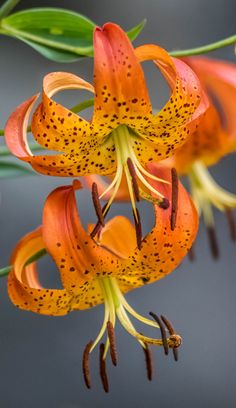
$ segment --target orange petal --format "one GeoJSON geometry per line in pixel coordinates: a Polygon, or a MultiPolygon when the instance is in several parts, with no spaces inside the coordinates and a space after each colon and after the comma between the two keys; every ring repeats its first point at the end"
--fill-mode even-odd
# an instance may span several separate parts
{"type": "Polygon", "coordinates": [[[43,93],[42,102],[38,107],[33,117],[31,125],[35,139],[43,146],[49,149],[64,152],[70,152],[72,145],[81,143],[81,149],[83,146],[83,141],[88,141],[91,136],[91,127],[90,123],[73,112],[54,101],[52,97],[61,91],[69,89],[77,89],[75,90],[85,89],[93,93],[93,86],[75,75],[64,72],[54,72],[44,76],[43,87],[43,93]]]}
{"type": "Polygon", "coordinates": [[[203,85],[209,93],[209,97],[218,112],[222,128],[226,132],[225,139],[225,144],[228,151],[234,151],[236,147],[236,116],[235,112],[236,90],[236,64],[229,62],[208,58],[198,57],[196,58],[188,58],[186,61],[198,75],[203,85]]]}
{"type": "Polygon", "coordinates": [[[125,124],[130,116],[145,115],[150,113],[151,107],[146,85],[143,71],[139,62],[135,55],[133,47],[125,32],[117,25],[111,23],[107,23],[102,28],[96,27],[94,34],[94,83],[96,96],[93,122],[98,125],[98,131],[100,128],[115,128],[121,123],[125,124]]]}
{"type": "MultiPolygon", "coordinates": [[[[146,283],[150,283],[162,278],[173,271],[183,259],[191,247],[196,236],[198,224],[198,218],[196,210],[188,194],[179,181],[179,206],[175,231],[171,230],[170,224],[171,206],[166,211],[155,205],[155,225],[149,234],[143,239],[142,246],[140,251],[136,250],[130,255],[128,260],[123,262],[125,270],[125,277],[120,276],[123,283],[134,287],[140,286],[146,283]]],[[[154,163],[148,165],[148,171],[166,180],[170,180],[171,178],[169,169],[154,163]]],[[[150,183],[171,201],[171,186],[166,184],[159,183],[150,179],[150,183]]]]}
{"type": "MultiPolygon", "coordinates": [[[[6,142],[11,152],[20,159],[29,163],[37,172],[48,175],[65,177],[66,176],[79,176],[85,174],[92,174],[98,172],[105,175],[114,173],[116,166],[116,161],[110,153],[114,146],[112,140],[108,140],[103,146],[100,146],[101,142],[98,137],[93,139],[91,137],[91,132],[82,136],[83,142],[79,141],[76,136],[68,142],[68,153],[64,154],[44,155],[34,156],[29,148],[27,140],[27,129],[29,117],[38,96],[33,96],[18,107],[11,115],[6,124],[5,132],[6,142]]],[[[66,139],[61,136],[55,136],[56,132],[51,122],[50,125],[46,125],[44,120],[41,116],[42,103],[36,111],[32,124],[38,141],[43,144],[40,134],[45,141],[44,147],[59,149],[59,145],[62,146],[66,139]],[[50,126],[48,137],[46,133],[38,133],[39,129],[43,130],[43,125],[50,126]],[[55,145],[57,139],[59,144],[55,145]]],[[[55,79],[56,74],[52,74],[51,80],[55,87],[57,83],[55,79]]],[[[61,88],[53,88],[50,83],[46,85],[50,91],[61,88]]],[[[74,114],[68,118],[79,121],[78,116],[74,114]]],[[[58,105],[58,109],[65,110],[65,112],[70,112],[66,109],[58,105]]],[[[61,122],[60,128],[63,133],[63,127],[61,122]]],[[[52,114],[53,120],[56,120],[52,114]]],[[[65,89],[67,84],[65,81],[65,89]]]]}
{"type": "Polygon", "coordinates": [[[107,222],[105,226],[102,230],[99,241],[103,248],[107,249],[121,258],[127,258],[130,254],[135,249],[137,245],[136,240],[136,235],[134,227],[128,219],[122,216],[117,216],[107,222]]]}
{"type": "Polygon", "coordinates": [[[170,57],[166,51],[159,47],[154,45],[146,45],[136,48],[135,52],[140,61],[153,60],[160,70],[168,82],[172,90],[172,93],[169,100],[157,115],[148,117],[148,121],[143,127],[142,135],[145,139],[140,138],[133,142],[133,147],[140,159],[144,163],[150,161],[158,161],[171,155],[175,149],[181,146],[186,138],[197,126],[198,120],[206,109],[207,102],[205,98],[199,81],[194,73],[188,65],[179,60],[170,57]],[[148,140],[154,143],[145,143],[148,140]]]}
{"type": "Polygon", "coordinates": [[[25,267],[24,266],[30,257],[45,247],[42,238],[41,229],[37,229],[24,237],[18,244],[14,252],[11,260],[13,267],[8,278],[8,291],[11,301],[18,307],[22,309],[42,314],[58,316],[67,314],[71,310],[72,304],[72,298],[66,290],[62,289],[43,289],[38,280],[37,272],[35,264],[31,264],[25,267]]]}
{"type": "Polygon", "coordinates": [[[22,160],[30,162],[32,155],[32,153],[29,148],[27,140],[27,128],[30,114],[33,108],[34,104],[38,97],[38,94],[30,98],[17,107],[15,111],[11,114],[6,124],[5,129],[5,137],[6,143],[9,149],[12,153],[14,155],[22,160]]]}
{"type": "Polygon", "coordinates": [[[81,223],[77,209],[74,189],[69,185],[64,187],[59,187],[50,194],[46,201],[43,214],[43,237],[47,250],[53,257],[60,271],[63,285],[70,293],[81,296],[81,292],[87,291],[87,287],[95,278],[112,274],[116,275],[119,262],[116,256],[98,246],[95,242],[84,229],[81,223]]]}
{"type": "Polygon", "coordinates": [[[201,121],[196,131],[192,134],[189,137],[181,148],[177,150],[172,158],[172,165],[177,169],[178,173],[182,175],[189,172],[193,163],[197,160],[202,160],[207,166],[215,164],[223,155],[227,153],[226,141],[229,135],[222,128],[219,115],[213,105],[211,105],[206,112],[201,121]]]}

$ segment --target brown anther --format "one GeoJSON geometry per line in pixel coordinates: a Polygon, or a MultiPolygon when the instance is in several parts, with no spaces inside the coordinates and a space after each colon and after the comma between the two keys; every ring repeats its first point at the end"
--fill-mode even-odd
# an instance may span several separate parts
{"type": "Polygon", "coordinates": [[[152,312],[149,313],[159,326],[160,328],[162,339],[163,346],[165,354],[166,355],[168,355],[169,350],[167,338],[165,328],[163,324],[161,319],[155,314],[152,312]]]}
{"type": "Polygon", "coordinates": [[[103,213],[100,202],[99,197],[97,185],[95,182],[92,185],[92,198],[96,214],[98,218],[98,220],[102,227],[106,226],[105,225],[105,222],[103,213]]]}
{"type": "MultiPolygon", "coordinates": [[[[93,238],[98,234],[100,233],[103,227],[100,222],[101,221],[98,221],[95,226],[91,233],[90,232],[90,237],[93,238]]],[[[110,205],[107,209],[107,202],[102,208],[103,217],[105,218],[110,208],[110,205]]]]}
{"type": "Polygon", "coordinates": [[[170,222],[172,232],[175,229],[177,216],[178,208],[178,184],[179,184],[177,170],[174,168],[171,169],[172,187],[172,196],[171,203],[172,201],[171,210],[171,215],[170,222]]]}
{"type": "Polygon", "coordinates": [[[232,241],[236,241],[236,225],[234,217],[234,213],[233,213],[232,209],[228,208],[225,208],[225,212],[229,227],[230,235],[232,241]]]}
{"type": "Polygon", "coordinates": [[[188,253],[189,260],[192,262],[195,260],[196,256],[195,255],[194,246],[193,244],[188,253]]]}
{"type": "Polygon", "coordinates": [[[145,347],[146,348],[142,347],[145,355],[145,359],[147,372],[147,377],[150,382],[153,378],[153,363],[151,351],[147,343],[145,343],[145,347]]]}
{"type": "Polygon", "coordinates": [[[117,353],[116,344],[115,331],[113,326],[111,322],[109,320],[107,323],[107,328],[108,336],[110,344],[110,353],[112,362],[115,367],[117,364],[117,353]]]}
{"type": "Polygon", "coordinates": [[[105,348],[104,343],[101,343],[100,346],[100,375],[104,391],[107,393],[109,392],[109,386],[108,379],[106,371],[106,362],[104,358],[103,357],[105,348]]]}
{"type": "Polygon", "coordinates": [[[93,344],[93,341],[90,341],[86,346],[83,353],[82,368],[84,379],[86,385],[89,390],[91,387],[91,381],[89,365],[89,355],[91,348],[93,344]]]}
{"type": "Polygon", "coordinates": [[[158,204],[160,208],[164,209],[168,209],[170,205],[169,201],[168,199],[164,197],[160,203],[158,204]]]}
{"type": "Polygon", "coordinates": [[[216,232],[214,227],[212,226],[208,226],[210,227],[207,227],[208,236],[211,252],[213,258],[217,260],[218,259],[220,255],[218,243],[216,232]]]}
{"type": "Polygon", "coordinates": [[[169,338],[169,344],[171,348],[175,349],[181,346],[182,342],[182,337],[177,334],[172,334],[169,338]]]}
{"type": "Polygon", "coordinates": [[[161,318],[168,330],[171,337],[170,338],[171,341],[174,341],[174,346],[171,345],[173,344],[169,344],[172,348],[175,361],[178,361],[178,349],[177,349],[181,344],[182,340],[180,336],[176,334],[174,329],[171,323],[165,316],[161,315],[161,318]]]}
{"type": "Polygon", "coordinates": [[[142,227],[141,223],[140,216],[138,209],[136,207],[136,215],[133,209],[133,214],[135,225],[136,237],[138,249],[141,250],[142,238],[142,227]],[[137,214],[137,219],[136,217],[137,214]]]}
{"type": "Polygon", "coordinates": [[[132,184],[133,190],[135,197],[136,201],[140,202],[140,198],[139,187],[137,181],[135,169],[132,161],[129,157],[127,160],[127,163],[130,175],[132,179],[132,184]]]}

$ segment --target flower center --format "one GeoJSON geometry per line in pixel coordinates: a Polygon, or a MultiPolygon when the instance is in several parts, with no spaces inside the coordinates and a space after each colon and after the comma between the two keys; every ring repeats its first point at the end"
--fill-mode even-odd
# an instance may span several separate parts
{"type": "Polygon", "coordinates": [[[115,336],[115,330],[116,319],[118,319],[121,324],[129,334],[135,338],[143,348],[146,358],[148,379],[151,379],[152,364],[150,351],[148,345],[152,345],[163,346],[166,355],[168,354],[169,348],[173,348],[174,357],[176,361],[178,360],[177,349],[181,344],[181,337],[177,334],[175,332],[170,322],[163,316],[159,317],[151,312],[150,314],[154,320],[151,320],[137,313],[128,303],[125,299],[119,287],[117,280],[114,278],[108,277],[110,278],[99,278],[99,283],[104,299],[104,319],[99,333],[95,341],[88,343],[84,351],[83,366],[83,370],[86,384],[90,389],[90,380],[88,359],[90,354],[101,340],[103,336],[107,333],[106,343],[100,345],[100,373],[104,389],[107,391],[108,383],[105,367],[105,362],[108,350],[110,350],[111,359],[114,365],[117,365],[117,354],[115,336]],[[138,332],[131,321],[129,315],[131,315],[138,320],[147,325],[159,329],[161,333],[161,338],[154,338],[146,336],[138,332]],[[169,337],[167,337],[167,332],[169,333],[169,337]]]}
{"type": "Polygon", "coordinates": [[[138,221],[137,211],[135,202],[141,197],[166,208],[168,208],[168,200],[156,189],[148,182],[147,178],[160,182],[169,184],[169,182],[155,176],[147,171],[139,162],[132,147],[131,139],[135,137],[130,132],[127,126],[121,125],[113,131],[110,137],[112,137],[114,142],[117,160],[117,168],[115,176],[113,180],[105,191],[100,195],[100,199],[105,196],[108,192],[112,190],[112,193],[104,211],[104,215],[107,212],[115,197],[119,189],[123,174],[125,174],[126,179],[132,205],[133,211],[137,221],[138,221]],[[152,192],[155,196],[153,197],[152,192]]]}

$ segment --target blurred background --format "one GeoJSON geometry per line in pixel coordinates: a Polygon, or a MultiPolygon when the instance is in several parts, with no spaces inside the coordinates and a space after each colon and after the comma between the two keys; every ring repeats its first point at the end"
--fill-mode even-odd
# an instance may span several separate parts
{"type": "MultiPolygon", "coordinates": [[[[155,375],[152,384],[147,381],[143,353],[139,345],[117,324],[117,338],[119,357],[118,368],[113,368],[108,362],[108,372],[110,380],[110,394],[105,396],[101,386],[98,371],[98,350],[93,353],[91,360],[93,388],[89,392],[84,385],[81,370],[81,358],[85,344],[94,337],[99,329],[103,315],[103,306],[84,312],[74,312],[67,316],[55,318],[36,315],[18,310],[11,304],[7,296],[6,279],[2,278],[0,284],[0,376],[1,380],[0,407],[5,408],[104,408],[108,407],[141,408],[168,407],[236,408],[235,370],[236,360],[236,298],[235,245],[230,241],[226,220],[217,212],[217,229],[220,243],[221,257],[219,261],[213,261],[209,252],[206,234],[201,224],[196,247],[197,260],[192,264],[188,259],[172,274],[163,280],[130,293],[127,297],[132,306],[142,314],[148,314],[149,310],[167,315],[184,338],[179,362],[175,363],[171,357],[166,358],[160,348],[154,349],[155,375]]],[[[147,25],[135,43],[156,43],[167,49],[188,48],[216,41],[235,33],[236,0],[147,0],[143,1],[131,0],[89,0],[85,2],[73,0],[48,0],[22,1],[17,9],[40,6],[64,7],[82,13],[100,25],[108,21],[114,21],[127,30],[147,17],[147,25]]],[[[69,70],[90,81],[92,77],[93,61],[88,59],[66,65],[50,62],[22,43],[1,36],[0,90],[1,94],[0,111],[0,128],[2,128],[11,111],[21,102],[41,89],[43,76],[50,71],[69,70]]],[[[40,224],[43,204],[48,193],[56,186],[71,182],[69,180],[38,176],[30,176],[23,178],[1,180],[0,235],[0,267],[7,265],[12,250],[20,237],[40,224]]],[[[217,182],[236,193],[235,173],[236,169],[234,156],[225,159],[212,170],[217,182]]],[[[159,74],[148,64],[146,70],[151,97],[158,108],[167,98],[166,88],[159,74]]],[[[48,287],[60,287],[58,276],[52,262],[46,259],[40,262],[41,277],[48,287]]],[[[83,191],[79,196],[79,207],[85,223],[94,221],[95,217],[88,191],[83,191]]],[[[69,107],[78,102],[85,96],[74,92],[70,92],[60,99],[69,107]]],[[[148,205],[142,204],[145,232],[151,227],[153,219],[148,205]]],[[[235,61],[233,46],[210,55],[235,61]]],[[[130,216],[129,205],[117,205],[112,212],[130,216]]]]}

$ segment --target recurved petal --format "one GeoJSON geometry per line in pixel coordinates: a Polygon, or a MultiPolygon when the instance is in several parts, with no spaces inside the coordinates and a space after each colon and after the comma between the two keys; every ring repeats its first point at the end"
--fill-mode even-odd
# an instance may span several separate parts
{"type": "Polygon", "coordinates": [[[185,59],[185,60],[196,73],[201,81],[203,86],[205,87],[211,101],[218,113],[222,128],[225,132],[225,145],[228,151],[235,151],[236,147],[236,116],[235,112],[236,94],[236,64],[220,60],[203,57],[193,57],[185,59]]]}
{"type": "Polygon", "coordinates": [[[32,156],[33,156],[28,144],[27,137],[27,128],[30,114],[33,108],[34,104],[37,99],[39,95],[35,95],[30,98],[17,107],[15,111],[11,114],[6,124],[5,129],[5,137],[6,143],[8,147],[12,154],[24,161],[31,161],[32,156]]]}
{"type": "Polygon", "coordinates": [[[70,152],[73,147],[77,146],[83,147],[85,143],[88,143],[91,138],[92,131],[90,122],[89,122],[68,109],[57,103],[52,98],[54,95],[61,91],[72,89],[78,90],[85,89],[93,93],[93,86],[79,77],[73,74],[64,72],[54,72],[45,76],[43,83],[43,91],[42,102],[38,107],[33,117],[31,125],[35,139],[43,146],[49,149],[64,152],[70,152]]]}
{"type": "Polygon", "coordinates": [[[76,182],[73,187],[69,186],[59,187],[50,194],[46,201],[43,213],[43,237],[47,250],[53,257],[60,271],[63,285],[71,294],[82,296],[87,290],[88,285],[97,277],[111,274],[116,275],[116,270],[120,261],[117,257],[106,250],[98,246],[83,228],[77,209],[74,189],[80,188],[80,183],[76,182]]]}
{"type": "MultiPolygon", "coordinates": [[[[5,128],[6,143],[12,153],[20,159],[29,163],[37,172],[48,175],[65,177],[66,176],[80,176],[86,174],[92,174],[96,173],[105,175],[114,173],[116,166],[116,161],[111,152],[114,147],[112,140],[110,139],[101,146],[99,138],[89,139],[90,133],[83,136],[83,142],[79,142],[77,138],[71,139],[68,146],[69,152],[64,154],[40,155],[35,156],[30,150],[27,139],[27,128],[30,114],[39,95],[35,95],[24,102],[10,115],[5,128]]],[[[52,148],[57,148],[53,143],[55,132],[50,132],[47,136],[45,147],[52,148]]],[[[40,109],[40,108],[35,113],[34,121],[40,109]]],[[[59,136],[58,141],[63,140],[59,136]]],[[[38,117],[39,125],[41,119],[38,117]]]]}
{"type": "Polygon", "coordinates": [[[26,266],[24,266],[30,257],[45,247],[42,238],[41,229],[37,229],[24,237],[18,244],[12,256],[11,261],[13,267],[8,278],[8,290],[9,296],[14,305],[22,309],[42,314],[58,316],[67,314],[72,309],[72,299],[68,292],[64,289],[44,289],[39,282],[35,263],[26,266]]]}
{"type": "Polygon", "coordinates": [[[118,25],[111,23],[107,23],[102,28],[96,27],[94,34],[94,71],[95,101],[95,106],[93,122],[97,126],[99,131],[105,129],[114,128],[121,123],[125,124],[129,122],[130,117],[144,116],[150,113],[151,107],[143,71],[141,66],[136,56],[132,45],[126,34],[118,25]]]}
{"type": "Polygon", "coordinates": [[[145,117],[140,121],[139,126],[141,130],[139,132],[143,137],[136,140],[133,146],[137,154],[141,153],[140,157],[144,162],[164,159],[172,154],[173,150],[181,146],[187,137],[197,126],[198,120],[206,109],[208,102],[203,96],[203,92],[199,80],[188,65],[177,59],[171,58],[166,51],[159,47],[154,45],[146,45],[136,48],[135,52],[140,61],[153,60],[164,76],[169,84],[171,89],[171,94],[169,100],[156,116],[150,115],[145,117]],[[145,146],[147,140],[153,142],[145,146]],[[154,147],[152,143],[156,143],[154,147]]]}
{"type": "MultiPolygon", "coordinates": [[[[134,287],[153,282],[164,277],[175,269],[190,249],[196,236],[198,224],[198,218],[196,210],[192,202],[190,197],[179,181],[179,188],[178,209],[176,226],[173,232],[170,226],[171,206],[165,211],[158,206],[154,205],[155,217],[155,225],[149,234],[143,239],[141,250],[136,250],[129,256],[128,260],[124,260],[123,264],[126,271],[124,276],[120,277],[123,283],[134,287]]],[[[148,170],[159,177],[170,181],[171,177],[169,169],[153,163],[148,165],[148,170]]],[[[171,204],[171,185],[164,184],[151,180],[150,181],[163,195],[169,199],[171,204]]]]}

